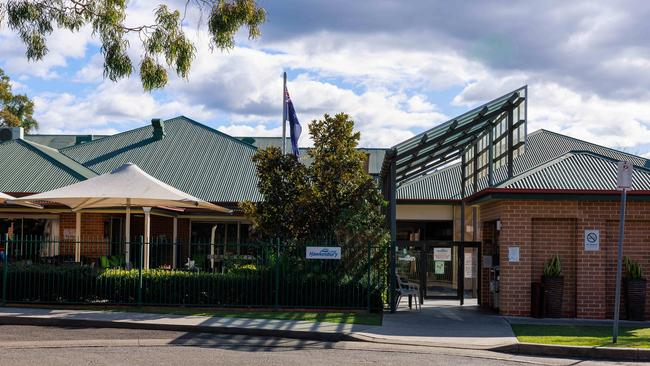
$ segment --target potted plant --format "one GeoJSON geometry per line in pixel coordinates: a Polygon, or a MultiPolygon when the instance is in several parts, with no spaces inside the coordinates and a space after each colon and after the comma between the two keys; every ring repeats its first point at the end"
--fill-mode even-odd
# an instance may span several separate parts
{"type": "Polygon", "coordinates": [[[624,260],[626,275],[625,281],[626,287],[625,297],[627,317],[630,320],[637,320],[641,321],[645,320],[646,289],[647,281],[643,276],[643,272],[639,263],[626,256],[624,260]]]}
{"type": "Polygon", "coordinates": [[[563,295],[564,285],[564,279],[562,275],[560,259],[558,254],[556,254],[545,263],[542,280],[544,287],[545,311],[545,316],[547,317],[558,318],[562,316],[563,295]]]}

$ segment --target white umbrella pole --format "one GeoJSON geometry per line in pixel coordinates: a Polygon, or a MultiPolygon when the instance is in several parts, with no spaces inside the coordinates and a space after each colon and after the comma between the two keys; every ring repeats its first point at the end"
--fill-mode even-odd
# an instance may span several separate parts
{"type": "Polygon", "coordinates": [[[149,269],[150,259],[150,217],[151,207],[143,207],[144,215],[144,255],[144,262],[143,269],[147,270],[149,269]]]}
{"type": "Polygon", "coordinates": [[[125,232],[125,261],[127,265],[130,263],[130,251],[131,229],[131,219],[130,204],[131,198],[127,199],[126,213],[125,232]]]}
{"type": "Polygon", "coordinates": [[[177,248],[178,228],[178,221],[177,217],[173,217],[173,235],[172,239],[173,243],[173,251],[172,255],[173,261],[172,260],[173,267],[171,268],[177,268],[177,248]]]}
{"type": "Polygon", "coordinates": [[[81,249],[81,213],[76,211],[75,239],[75,262],[80,262],[81,260],[81,255],[80,251],[81,249]]]}
{"type": "Polygon", "coordinates": [[[210,259],[211,263],[211,269],[214,270],[214,263],[215,249],[216,233],[217,225],[212,226],[211,235],[210,259]]]}

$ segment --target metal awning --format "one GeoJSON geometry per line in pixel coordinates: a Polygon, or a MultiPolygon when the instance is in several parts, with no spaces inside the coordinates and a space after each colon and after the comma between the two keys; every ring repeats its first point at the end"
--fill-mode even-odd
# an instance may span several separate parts
{"type": "MultiPolygon", "coordinates": [[[[521,105],[525,106],[527,87],[524,86],[450,120],[392,147],[385,157],[382,169],[382,178],[390,173],[390,164],[395,162],[395,184],[400,185],[419,176],[425,175],[445,165],[462,157],[463,153],[483,137],[487,137],[501,121],[508,123],[508,112],[516,109],[521,105]]],[[[512,121],[511,130],[525,124],[525,113],[516,116],[517,121],[512,121]]],[[[493,136],[492,144],[498,143],[498,138],[504,135],[509,131],[499,131],[498,136],[493,136]]],[[[520,147],[513,144],[512,148],[520,147]]]]}
{"type": "MultiPolygon", "coordinates": [[[[396,195],[397,187],[416,178],[430,173],[448,164],[461,160],[461,202],[460,227],[465,228],[465,198],[468,191],[475,193],[479,188],[479,180],[486,179],[488,188],[494,184],[494,170],[506,167],[508,179],[513,175],[513,160],[524,151],[526,138],[527,85],[487,103],[392,147],[385,155],[381,173],[383,195],[388,202],[386,217],[391,234],[391,242],[389,260],[389,274],[395,274],[395,263],[397,224],[396,195]]],[[[389,302],[391,306],[391,313],[395,311],[393,299],[394,292],[389,290],[389,302]]],[[[390,288],[395,289],[395,275],[390,275],[390,288]]],[[[460,241],[465,242],[465,230],[461,230],[460,241]]]]}

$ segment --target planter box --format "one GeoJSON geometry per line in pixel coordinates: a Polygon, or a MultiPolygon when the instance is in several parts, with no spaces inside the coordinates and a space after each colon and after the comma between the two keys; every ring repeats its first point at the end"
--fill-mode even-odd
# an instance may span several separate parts
{"type": "Polygon", "coordinates": [[[543,277],[545,310],[545,317],[556,318],[562,317],[563,298],[564,282],[564,277],[560,276],[561,277],[543,277]]]}
{"type": "Polygon", "coordinates": [[[636,280],[626,279],[626,289],[625,298],[627,317],[630,320],[642,321],[645,320],[645,312],[646,296],[647,280],[643,279],[634,279],[636,280]]]}

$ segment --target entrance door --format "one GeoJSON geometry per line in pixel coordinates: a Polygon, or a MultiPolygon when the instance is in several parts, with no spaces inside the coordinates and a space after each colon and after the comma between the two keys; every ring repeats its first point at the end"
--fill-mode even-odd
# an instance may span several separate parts
{"type": "Polygon", "coordinates": [[[480,269],[478,259],[480,255],[480,242],[403,241],[398,241],[397,246],[396,267],[398,275],[411,282],[420,283],[421,298],[428,299],[457,299],[463,304],[465,298],[478,298],[480,290],[480,269]]]}
{"type": "Polygon", "coordinates": [[[458,246],[452,244],[443,246],[431,245],[428,246],[426,256],[427,260],[425,286],[426,290],[425,297],[442,299],[447,298],[454,299],[458,298],[458,246]]]}

